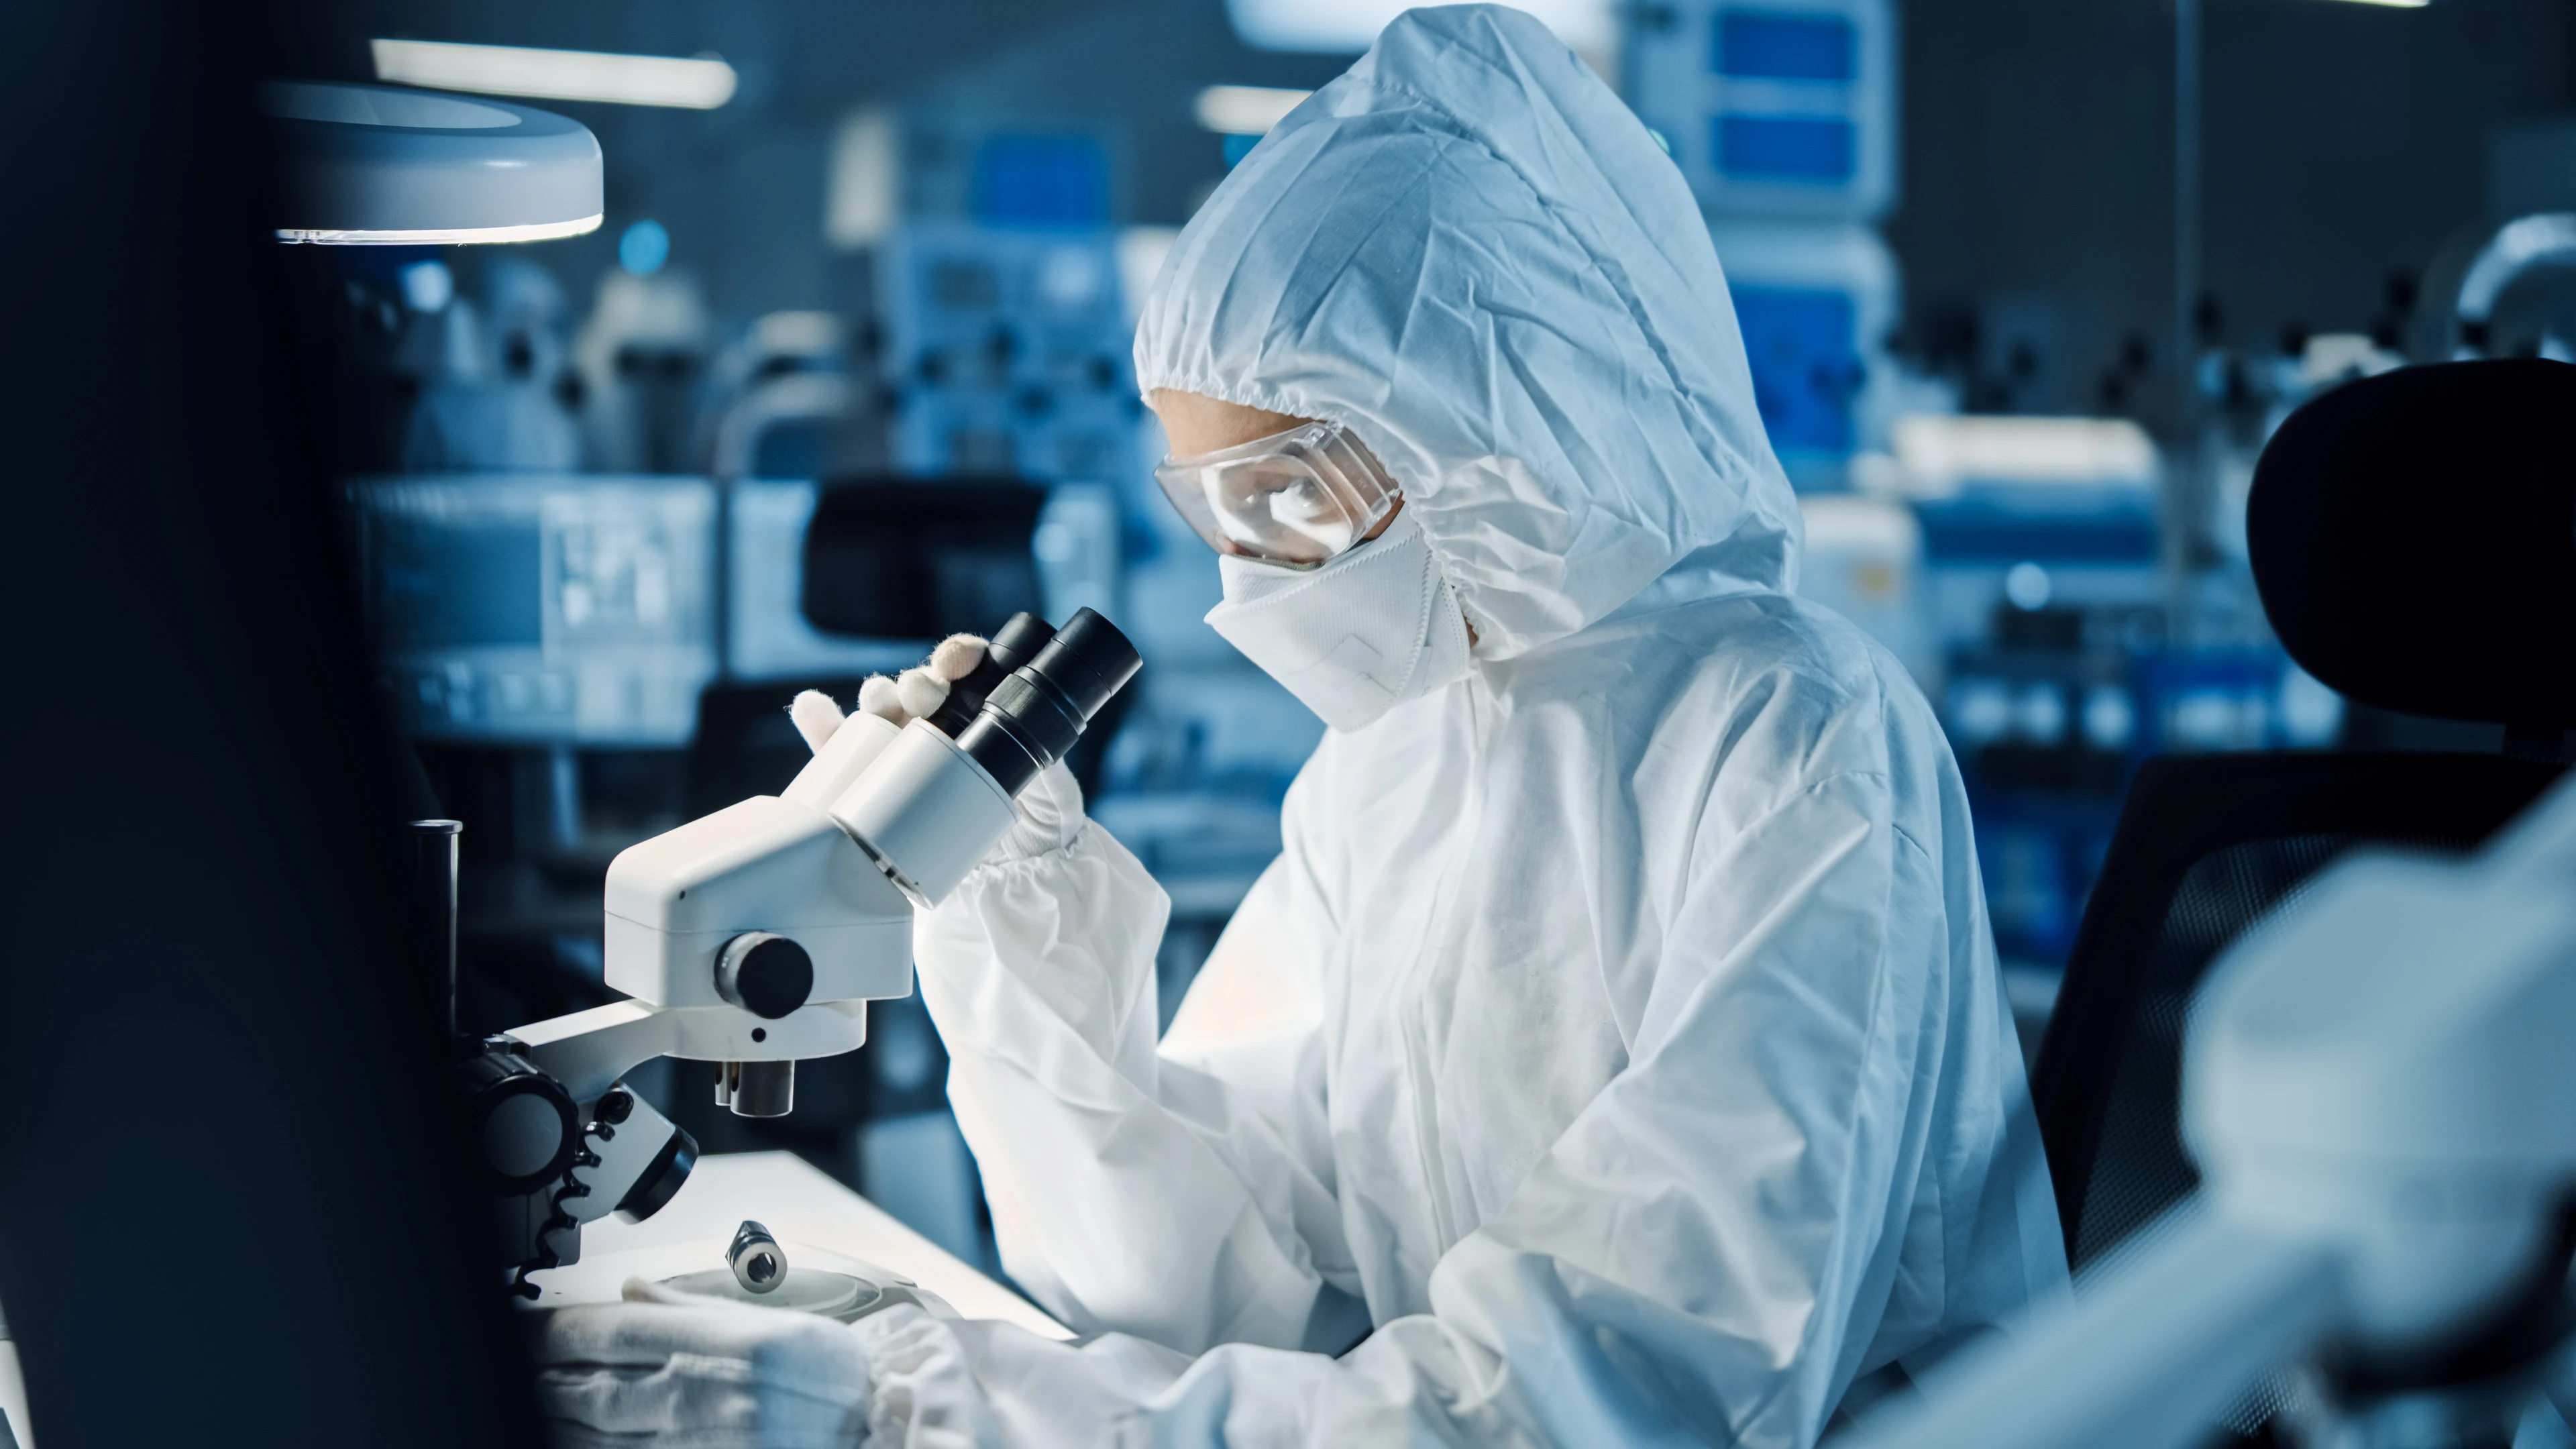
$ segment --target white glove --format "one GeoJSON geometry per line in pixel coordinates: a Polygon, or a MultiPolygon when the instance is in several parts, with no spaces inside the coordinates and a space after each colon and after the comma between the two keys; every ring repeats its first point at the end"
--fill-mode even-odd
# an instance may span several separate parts
{"type": "MultiPolygon", "coordinates": [[[[864,681],[857,700],[859,710],[901,725],[936,712],[945,703],[953,683],[971,673],[983,660],[988,641],[979,636],[957,633],[939,643],[925,662],[894,677],[874,676],[864,681]]],[[[1082,790],[1061,760],[1037,774],[1021,791],[1016,800],[1019,819],[992,852],[990,861],[1030,859],[1073,843],[1086,824],[1082,790]]],[[[811,750],[819,751],[846,718],[835,702],[817,690],[801,692],[789,707],[791,718],[811,750]]]]}
{"type": "Polygon", "coordinates": [[[630,1278],[619,1303],[564,1308],[548,1313],[535,1341],[537,1398],[556,1445],[577,1449],[673,1442],[708,1449],[841,1449],[868,1436],[869,1356],[861,1336],[839,1323],[804,1313],[701,1298],[630,1278]]]}

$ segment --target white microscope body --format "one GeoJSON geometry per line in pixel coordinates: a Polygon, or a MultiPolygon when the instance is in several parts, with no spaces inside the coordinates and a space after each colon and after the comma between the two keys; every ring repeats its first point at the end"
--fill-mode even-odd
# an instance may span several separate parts
{"type": "Polygon", "coordinates": [[[866,1041],[866,1002],[911,993],[913,912],[944,897],[1015,822],[1014,793],[1074,742],[1091,715],[1137,671],[1134,649],[1104,620],[1084,609],[1059,633],[1024,614],[994,638],[984,667],[957,685],[949,709],[901,727],[864,712],[848,718],[779,796],[754,796],[625,850],[610,864],[605,887],[605,981],[630,999],[517,1028],[493,1039],[461,1069],[476,1103],[488,1180],[502,1200],[505,1249],[521,1273],[577,1262],[579,1225],[615,1211],[632,1220],[651,1215],[678,1190],[696,1153],[692,1140],[618,1080],[637,1064],[661,1056],[721,1062],[717,1099],[743,1116],[780,1117],[792,1108],[794,1061],[851,1052],[866,1041]]]}

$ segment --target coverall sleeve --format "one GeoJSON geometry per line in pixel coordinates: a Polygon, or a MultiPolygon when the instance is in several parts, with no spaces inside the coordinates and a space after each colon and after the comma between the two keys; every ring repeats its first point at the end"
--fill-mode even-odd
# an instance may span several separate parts
{"type": "MultiPolygon", "coordinates": [[[[972,1398],[943,1423],[978,1422],[977,1442],[1340,1445],[1359,1443],[1812,1445],[1887,1315],[1904,1239],[1921,1233],[1952,1246],[1939,1260],[1965,1273],[1972,1226],[1979,1205],[1915,1202],[1924,1152],[2000,1154],[2004,1095],[1985,1141],[1929,1143],[1933,1085],[1962,1065],[1943,1062],[1953,924],[1936,864],[1893,824],[1886,778],[1850,773],[1820,781],[1750,817],[1712,818],[1693,852],[1628,1066],[1553,1144],[1501,1212],[1443,1256],[1430,1281],[1432,1312],[1390,1321],[1340,1359],[1234,1342],[1189,1359],[1111,1333],[1075,1348],[998,1325],[882,1325],[869,1333],[912,1333],[914,1348],[876,1361],[891,1442],[919,1443],[940,1391],[972,1398]],[[920,1343],[935,1327],[948,1347],[926,1357],[920,1343]]],[[[1078,1258],[1141,1284],[1173,1253],[1206,1274],[1208,1227],[1233,1221],[1152,1202],[1218,1203],[1204,1160],[1223,1160],[1233,1139],[1214,1132],[1170,1173],[1151,1149],[1122,1150],[1107,1172],[1155,1231],[1093,1240],[1078,1258]]],[[[1068,1171],[1048,1207],[1081,1199],[1080,1173],[1068,1171]]],[[[1905,1291],[1934,1300],[1965,1285],[1915,1282],[1905,1291]]],[[[1065,1217],[1091,1235],[1101,1216],[1086,1204],[1065,1217]]],[[[1113,1129],[1084,1137],[1086,1145],[1124,1139],[1113,1129]]]]}
{"type": "Polygon", "coordinates": [[[1220,1009],[1195,1005],[1175,1031],[1175,1045],[1197,1038],[1197,1050],[1159,1052],[1155,958],[1169,909],[1166,896],[1137,860],[1098,825],[1090,825],[1066,848],[981,868],[916,928],[920,989],[950,1053],[949,1097],[982,1173],[1006,1269],[1060,1319],[1084,1332],[1112,1328],[1192,1353],[1229,1340],[1293,1347],[1301,1343],[1325,1268],[1342,1258],[1324,1117],[1313,974],[1319,948],[1305,880],[1291,853],[1262,874],[1221,939],[1204,974],[1231,988],[1220,1009]]]}

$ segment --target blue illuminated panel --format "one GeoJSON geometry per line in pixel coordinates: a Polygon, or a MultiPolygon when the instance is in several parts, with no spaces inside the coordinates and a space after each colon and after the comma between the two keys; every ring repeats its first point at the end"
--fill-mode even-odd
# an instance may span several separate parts
{"type": "Polygon", "coordinates": [[[1852,180],[1857,162],[1857,133],[1852,122],[1838,118],[1763,116],[1724,113],[1713,120],[1714,148],[1719,170],[1730,178],[1841,185],[1852,180]]]}
{"type": "Polygon", "coordinates": [[[1087,136],[998,135],[987,138],[975,149],[970,184],[970,209],[974,220],[993,225],[1071,227],[1104,225],[1108,216],[1108,161],[1100,145],[1087,136]]]}
{"type": "Polygon", "coordinates": [[[1729,8],[1717,13],[1712,66],[1721,75],[1744,78],[1849,83],[1857,77],[1857,41],[1853,25],[1838,17],[1729,8]]]}
{"type": "Polygon", "coordinates": [[[1839,291],[1741,287],[1733,290],[1733,300],[1746,349],[1760,414],[1774,449],[1845,453],[1854,445],[1850,403],[1862,374],[1854,346],[1855,310],[1852,297],[1839,291]]]}

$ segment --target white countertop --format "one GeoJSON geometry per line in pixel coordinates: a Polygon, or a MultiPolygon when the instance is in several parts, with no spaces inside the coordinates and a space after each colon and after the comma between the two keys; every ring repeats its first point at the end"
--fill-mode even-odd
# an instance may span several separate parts
{"type": "MultiPolygon", "coordinates": [[[[943,1299],[968,1318],[1005,1320],[1051,1339],[1070,1339],[1071,1332],[1035,1306],[787,1151],[703,1156],[674,1200],[651,1219],[631,1225],[607,1218],[584,1228],[580,1264],[532,1275],[543,1291],[540,1305],[617,1301],[627,1276],[655,1279],[724,1265],[724,1251],[744,1218],[760,1221],[787,1251],[792,1273],[801,1246],[891,1270],[943,1299]]],[[[12,1343],[0,1335],[0,1412],[23,1449],[34,1449],[25,1393],[12,1343]]]]}
{"type": "Polygon", "coordinates": [[[1070,1339],[1073,1333],[1039,1309],[790,1152],[705,1155],[674,1199],[652,1218],[631,1225],[608,1217],[584,1227],[580,1263],[531,1275],[543,1292],[539,1305],[616,1301],[628,1276],[656,1279],[683,1272],[723,1267],[725,1250],[743,1219],[758,1220],[781,1243],[793,1273],[800,1244],[889,1269],[945,1300],[966,1318],[1004,1320],[1049,1338],[1070,1339]]]}

